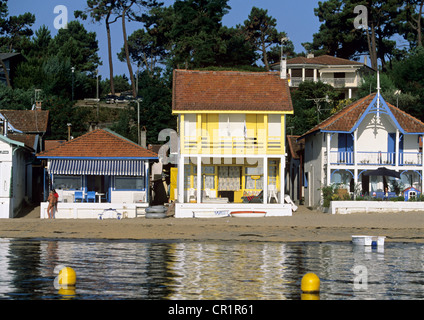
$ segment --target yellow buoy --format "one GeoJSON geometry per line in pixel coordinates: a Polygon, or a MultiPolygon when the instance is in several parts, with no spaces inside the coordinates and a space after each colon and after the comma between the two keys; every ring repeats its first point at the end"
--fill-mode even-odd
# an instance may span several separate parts
{"type": "Polygon", "coordinates": [[[74,270],[72,268],[68,267],[63,267],[59,272],[58,281],[59,285],[74,286],[76,283],[76,274],[74,270]]]}
{"type": "Polygon", "coordinates": [[[62,288],[58,290],[58,294],[62,295],[62,298],[65,299],[70,299],[75,297],[76,293],[75,287],[74,286],[70,286],[66,288],[62,288]]]}
{"type": "Polygon", "coordinates": [[[320,300],[320,296],[317,292],[317,294],[306,293],[302,293],[301,296],[301,300],[320,300]]]}
{"type": "Polygon", "coordinates": [[[301,281],[301,291],[304,293],[318,293],[320,290],[320,280],[318,276],[316,274],[312,273],[308,273],[303,276],[303,277],[301,281]]]}

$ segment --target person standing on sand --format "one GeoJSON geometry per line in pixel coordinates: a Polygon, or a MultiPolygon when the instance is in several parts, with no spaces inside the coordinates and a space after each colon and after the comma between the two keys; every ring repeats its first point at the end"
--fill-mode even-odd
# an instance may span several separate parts
{"type": "Polygon", "coordinates": [[[55,208],[57,210],[58,195],[55,190],[51,190],[48,199],[49,204],[47,210],[47,211],[49,219],[53,219],[54,217],[54,212],[55,208]]]}

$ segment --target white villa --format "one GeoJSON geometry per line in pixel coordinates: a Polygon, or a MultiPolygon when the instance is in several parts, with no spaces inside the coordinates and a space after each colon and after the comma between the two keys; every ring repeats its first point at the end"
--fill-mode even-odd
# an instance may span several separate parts
{"type": "MultiPolygon", "coordinates": [[[[290,88],[299,88],[299,84],[305,81],[321,81],[331,85],[338,90],[344,95],[343,99],[348,99],[356,97],[358,88],[362,79],[365,75],[376,72],[366,65],[368,64],[355,61],[351,61],[346,59],[325,55],[315,57],[312,53],[305,57],[295,57],[286,61],[286,72],[290,88]]],[[[280,62],[272,65],[271,69],[280,70],[280,62]]]]}
{"type": "Polygon", "coordinates": [[[424,166],[422,146],[422,137],[424,133],[424,123],[385,101],[382,95],[378,92],[367,96],[353,103],[324,121],[301,136],[298,140],[304,140],[305,149],[304,162],[305,184],[305,206],[317,207],[322,203],[320,187],[338,183],[351,194],[356,193],[372,195],[383,192],[387,186],[389,192],[394,193],[397,185],[404,189],[408,187],[413,187],[419,191],[423,190],[424,182],[424,166]],[[389,177],[364,175],[364,173],[382,167],[400,172],[401,180],[389,177]]]}

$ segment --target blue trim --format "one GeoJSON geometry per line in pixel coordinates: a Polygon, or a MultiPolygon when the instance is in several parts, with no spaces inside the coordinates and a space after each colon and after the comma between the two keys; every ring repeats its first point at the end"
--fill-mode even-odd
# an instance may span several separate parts
{"type": "Polygon", "coordinates": [[[392,120],[397,128],[398,128],[400,132],[405,133],[404,129],[401,127],[391,111],[383,97],[377,93],[376,95],[365,111],[360,118],[352,128],[351,131],[352,132],[356,130],[368,114],[377,114],[377,106],[376,107],[378,96],[380,99],[380,108],[378,108],[378,113],[383,114],[389,115],[389,116],[392,120]]]}
{"type": "MultiPolygon", "coordinates": [[[[378,92],[372,101],[359,119],[352,128],[348,131],[331,130],[321,129],[317,128],[316,130],[311,132],[304,136],[300,139],[296,139],[297,142],[304,139],[309,136],[318,132],[325,133],[353,133],[359,126],[367,115],[370,113],[377,114],[376,102],[377,104],[378,92]]],[[[400,125],[394,116],[383,97],[380,94],[380,104],[379,113],[388,115],[392,120],[401,133],[404,134],[411,135],[424,134],[424,132],[406,132],[400,125]]]]}
{"type": "Polygon", "coordinates": [[[359,181],[359,177],[360,177],[362,173],[366,172],[368,169],[365,169],[363,170],[359,173],[357,178],[358,178],[359,181]]]}
{"type": "Polygon", "coordinates": [[[319,130],[320,132],[325,133],[334,133],[332,134],[336,133],[349,134],[353,133],[350,131],[337,131],[323,130],[319,130]]]}
{"type": "Polygon", "coordinates": [[[333,174],[339,171],[345,171],[349,172],[352,176],[352,178],[354,178],[354,174],[348,169],[337,169],[333,171],[330,176],[330,184],[333,177],[333,174]]]}
{"type": "Polygon", "coordinates": [[[409,171],[411,171],[417,173],[420,177],[422,180],[422,176],[420,172],[416,170],[404,170],[401,174],[401,175],[409,171]]]}

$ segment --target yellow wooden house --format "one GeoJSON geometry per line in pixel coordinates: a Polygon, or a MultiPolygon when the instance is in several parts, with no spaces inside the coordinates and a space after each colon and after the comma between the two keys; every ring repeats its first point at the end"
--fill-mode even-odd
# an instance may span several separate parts
{"type": "Polygon", "coordinates": [[[235,210],[261,210],[268,215],[291,215],[291,206],[284,203],[284,177],[286,146],[286,132],[285,127],[286,115],[293,114],[293,110],[289,88],[286,80],[280,78],[280,74],[271,72],[202,71],[175,70],[173,81],[173,113],[178,116],[179,149],[178,158],[178,173],[176,199],[176,217],[195,217],[197,212],[226,211],[230,213],[235,210]]]}

